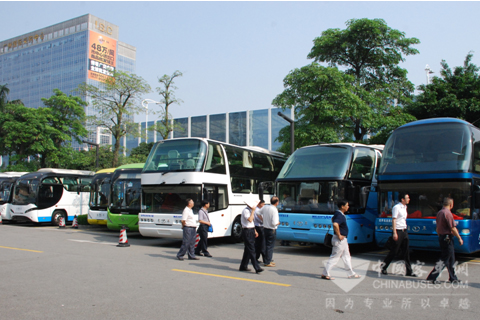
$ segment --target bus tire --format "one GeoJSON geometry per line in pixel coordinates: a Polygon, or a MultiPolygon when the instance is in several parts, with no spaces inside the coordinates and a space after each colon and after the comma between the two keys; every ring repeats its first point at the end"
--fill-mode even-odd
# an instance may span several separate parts
{"type": "Polygon", "coordinates": [[[241,219],[239,215],[238,217],[236,217],[232,225],[231,238],[231,242],[236,243],[242,242],[243,238],[242,237],[242,230],[241,219]]]}
{"type": "Polygon", "coordinates": [[[52,215],[52,225],[54,226],[58,226],[60,221],[60,218],[63,217],[66,224],[66,220],[67,216],[65,212],[60,210],[55,210],[52,215]]]}

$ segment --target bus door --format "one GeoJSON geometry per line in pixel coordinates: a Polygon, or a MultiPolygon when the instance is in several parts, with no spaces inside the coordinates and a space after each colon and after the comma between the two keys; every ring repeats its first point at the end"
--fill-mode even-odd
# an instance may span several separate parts
{"type": "Polygon", "coordinates": [[[203,192],[202,199],[210,201],[209,215],[210,221],[212,225],[213,229],[213,233],[209,233],[209,237],[216,237],[225,236],[227,231],[235,217],[231,217],[232,214],[228,207],[228,194],[226,185],[221,185],[205,184],[203,187],[203,192]]]}

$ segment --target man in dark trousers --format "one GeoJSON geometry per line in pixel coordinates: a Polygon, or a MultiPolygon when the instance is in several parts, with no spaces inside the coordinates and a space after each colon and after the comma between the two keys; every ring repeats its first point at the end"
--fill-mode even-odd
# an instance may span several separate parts
{"type": "Polygon", "coordinates": [[[454,283],[462,282],[456,277],[454,266],[455,261],[454,246],[454,236],[458,238],[460,245],[463,245],[463,241],[459,234],[454,222],[453,216],[451,210],[453,209],[454,203],[452,198],[446,197],[443,202],[443,208],[437,213],[436,220],[436,230],[439,237],[439,241],[441,252],[440,260],[436,264],[430,274],[428,275],[427,280],[435,284],[438,284],[437,278],[445,267],[447,267],[449,275],[449,282],[454,283]]]}
{"type": "Polygon", "coordinates": [[[254,222],[255,208],[257,207],[258,201],[249,201],[246,208],[242,212],[241,219],[242,229],[242,233],[244,241],[244,251],[243,256],[239,270],[242,271],[251,271],[248,267],[248,262],[251,262],[257,274],[264,271],[259,265],[255,257],[255,237],[258,236],[254,226],[254,222]]]}
{"type": "Polygon", "coordinates": [[[410,201],[409,195],[405,193],[400,193],[399,196],[400,202],[395,205],[392,209],[392,226],[393,231],[392,237],[394,241],[394,245],[386,257],[382,265],[382,274],[387,275],[387,268],[398,253],[400,249],[402,253],[402,258],[405,262],[406,272],[406,276],[417,277],[412,271],[409,253],[409,240],[408,236],[406,218],[407,220],[407,205],[410,201]]]}
{"type": "Polygon", "coordinates": [[[198,215],[199,225],[197,232],[199,234],[200,238],[199,242],[195,251],[195,255],[201,256],[212,257],[212,256],[208,251],[207,247],[208,239],[208,230],[210,225],[211,225],[208,214],[208,210],[210,206],[209,200],[202,200],[202,207],[199,211],[198,215]]]}
{"type": "Polygon", "coordinates": [[[258,235],[255,239],[255,245],[256,259],[258,262],[261,255],[263,260],[264,265],[266,261],[265,251],[266,245],[264,233],[263,217],[259,214],[259,211],[263,208],[265,204],[265,200],[261,200],[258,204],[256,209],[255,211],[255,215],[254,219],[255,229],[258,235]]]}

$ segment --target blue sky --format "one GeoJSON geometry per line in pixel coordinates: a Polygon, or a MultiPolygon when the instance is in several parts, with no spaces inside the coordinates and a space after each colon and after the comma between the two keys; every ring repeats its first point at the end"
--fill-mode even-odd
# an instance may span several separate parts
{"type": "MultiPolygon", "coordinates": [[[[393,2],[389,1],[359,2],[173,2],[84,1],[80,2],[61,1],[45,2],[1,1],[0,39],[4,40],[89,13],[120,26],[119,40],[135,46],[137,50],[137,74],[143,77],[154,89],[158,86],[157,77],[179,70],[185,74],[175,82],[178,87],[176,97],[184,101],[182,105],[172,107],[171,112],[174,117],[179,117],[268,108],[275,96],[283,91],[283,78],[292,70],[313,62],[306,58],[312,47],[314,38],[320,36],[322,31],[331,28],[345,28],[345,21],[354,18],[380,18],[385,20],[390,27],[405,32],[406,36],[419,38],[421,44],[416,46],[420,54],[408,57],[402,66],[408,70],[408,78],[417,86],[426,82],[425,65],[429,64],[435,75],[439,74],[441,60],[445,59],[451,67],[461,65],[469,51],[474,51],[473,63],[480,65],[480,39],[479,24],[480,2],[393,2]]],[[[159,101],[159,95],[154,91],[144,97],[159,101]]],[[[144,115],[138,115],[135,120],[144,121],[144,115]]]]}

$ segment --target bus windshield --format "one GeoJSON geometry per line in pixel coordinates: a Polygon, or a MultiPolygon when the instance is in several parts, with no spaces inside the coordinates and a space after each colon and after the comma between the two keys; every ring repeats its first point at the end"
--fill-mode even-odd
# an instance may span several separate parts
{"type": "Polygon", "coordinates": [[[9,178],[9,180],[0,181],[0,204],[4,204],[8,202],[9,200],[11,191],[12,183],[9,178]]]}
{"type": "Polygon", "coordinates": [[[14,196],[11,202],[16,205],[20,205],[35,204],[36,201],[37,191],[39,183],[39,179],[18,179],[15,185],[14,192],[14,196]]]}
{"type": "Polygon", "coordinates": [[[279,212],[312,213],[332,213],[337,209],[336,204],[336,200],[345,198],[346,181],[305,181],[303,182],[278,182],[278,188],[280,197],[279,212]]]}
{"type": "Polygon", "coordinates": [[[344,146],[316,146],[312,147],[304,148],[295,151],[289,158],[278,175],[278,179],[293,178],[322,177],[329,177],[342,179],[345,178],[351,159],[351,148],[344,146]]]}
{"type": "Polygon", "coordinates": [[[436,181],[434,182],[422,182],[382,183],[380,189],[380,205],[381,213],[380,217],[391,217],[393,206],[399,202],[398,195],[402,192],[407,192],[410,198],[410,202],[407,207],[408,218],[427,219],[435,219],[437,213],[443,206],[444,197],[451,197],[454,201],[454,207],[451,211],[455,220],[471,219],[478,219],[478,209],[472,213],[471,206],[471,182],[467,181],[436,181]]]}
{"type": "Polygon", "coordinates": [[[391,136],[386,143],[379,171],[380,174],[396,174],[440,172],[464,172],[468,171],[470,167],[471,151],[471,143],[470,132],[467,126],[455,123],[438,123],[421,126],[412,126],[398,129],[391,136]]]}
{"type": "Polygon", "coordinates": [[[110,211],[115,212],[127,209],[133,212],[140,212],[141,183],[141,172],[135,173],[122,172],[118,176],[113,183],[111,194],[111,198],[110,211]]]}
{"type": "MultiPolygon", "coordinates": [[[[176,213],[181,214],[186,206],[186,199],[191,198],[197,206],[202,198],[201,190],[201,186],[184,185],[182,186],[151,186],[153,187],[145,186],[143,188],[143,213],[176,213]]],[[[197,212],[199,208],[194,207],[194,212],[197,212]]]]}
{"type": "Polygon", "coordinates": [[[92,188],[90,198],[90,204],[91,208],[107,208],[108,204],[108,199],[110,195],[111,183],[111,176],[103,176],[96,178],[92,181],[92,188]]]}
{"type": "Polygon", "coordinates": [[[168,140],[158,142],[153,148],[145,164],[143,173],[156,172],[189,171],[202,171],[206,153],[207,153],[207,146],[205,142],[197,139],[190,139],[186,140],[168,140]]]}

